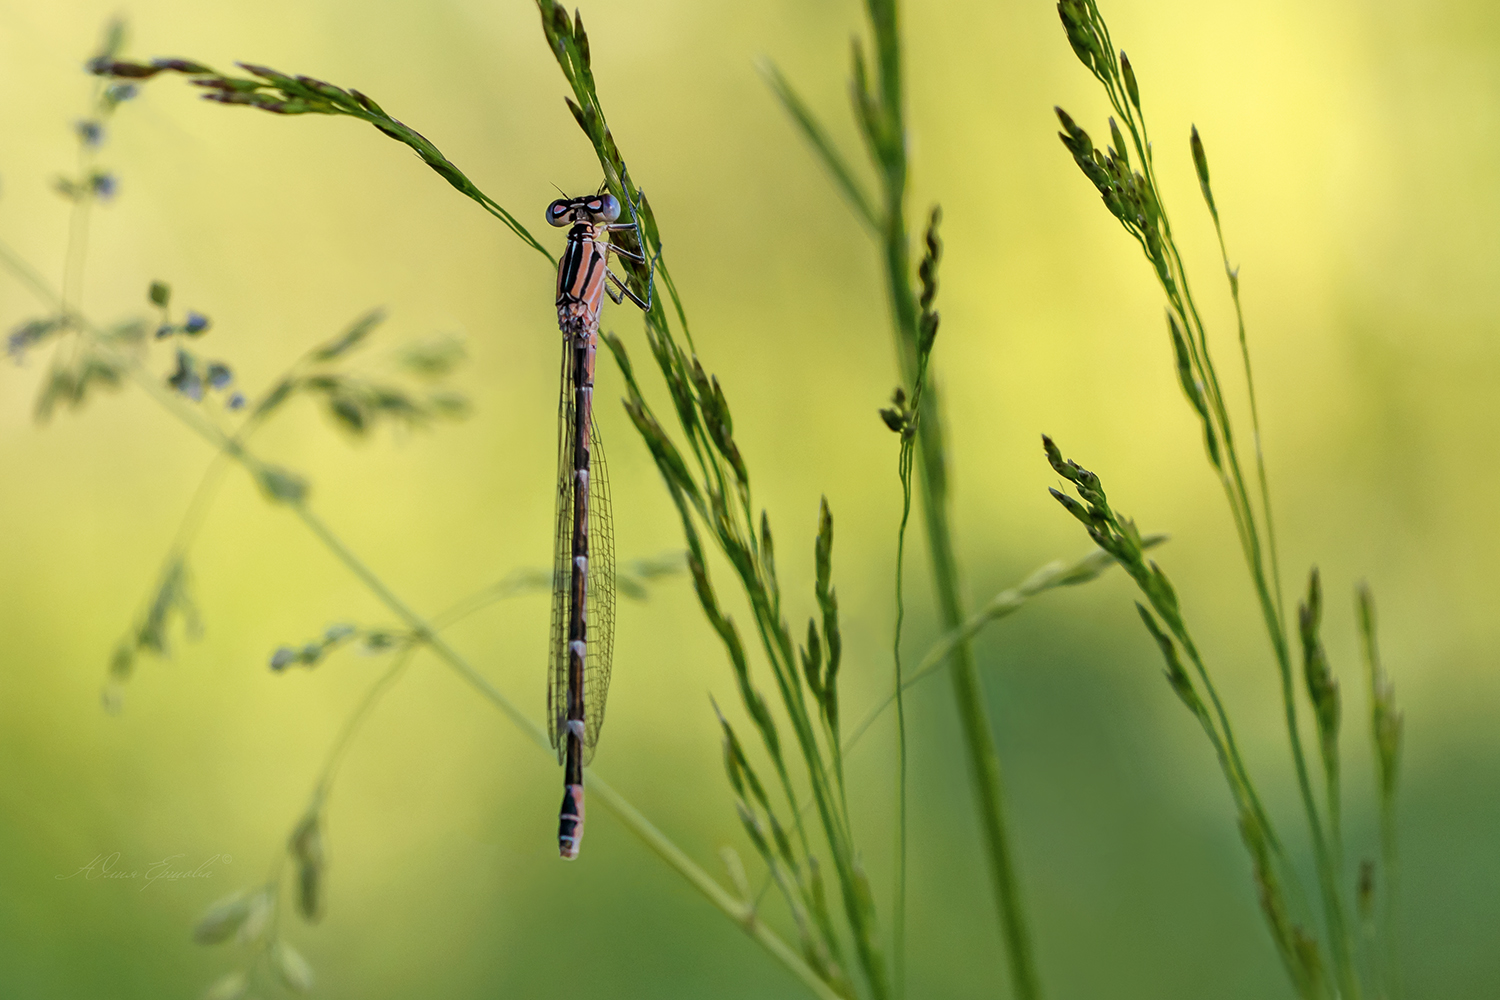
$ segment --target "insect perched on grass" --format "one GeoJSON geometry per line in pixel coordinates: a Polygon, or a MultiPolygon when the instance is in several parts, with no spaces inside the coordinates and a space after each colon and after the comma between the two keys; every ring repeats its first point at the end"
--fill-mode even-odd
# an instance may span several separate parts
{"type": "Polygon", "coordinates": [[[556,227],[570,225],[565,250],[559,262],[556,303],[565,347],[560,381],[558,471],[551,647],[548,680],[548,732],[565,768],[565,793],[559,817],[559,849],[564,860],[578,857],[584,823],[583,767],[592,757],[603,721],[612,658],[615,590],[613,531],[606,464],[591,410],[595,354],[603,293],[619,304],[626,298],[649,312],[654,260],[643,301],[607,267],[610,252],[645,263],[644,249],[636,223],[616,224],[622,210],[617,199],[601,190],[597,195],[553,201],[546,211],[547,222],[556,227]],[[609,242],[613,231],[636,231],[640,254],[609,242]]]}

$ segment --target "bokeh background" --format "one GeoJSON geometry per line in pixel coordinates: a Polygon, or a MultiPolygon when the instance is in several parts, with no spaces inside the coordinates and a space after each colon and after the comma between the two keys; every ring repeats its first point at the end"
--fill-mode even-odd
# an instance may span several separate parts
{"type": "MultiPolygon", "coordinates": [[[[1500,696],[1495,531],[1500,229],[1500,13],[1475,0],[1210,4],[1116,0],[1104,12],[1137,69],[1167,193],[1226,371],[1232,371],[1231,314],[1186,149],[1189,123],[1201,128],[1246,302],[1289,590],[1317,563],[1328,589],[1327,646],[1345,685],[1350,858],[1373,851],[1370,772],[1351,598],[1356,580],[1370,580],[1408,734],[1400,805],[1402,962],[1411,998],[1500,994],[1500,696]]],[[[205,634],[141,665],[115,718],[99,707],[108,651],[137,614],[210,452],[138,390],[102,396],[40,428],[30,418],[46,355],[0,366],[0,995],[193,997],[237,957],[192,945],[189,927],[210,901],[264,876],[297,818],[328,745],[381,663],[345,654],[312,671],[273,675],[267,655],[339,621],[389,622],[374,601],[298,524],[231,472],[190,558],[205,634]],[[116,851],[122,867],[223,856],[209,879],[154,883],[57,878],[116,851]]],[[[160,277],[216,324],[203,351],[229,360],[251,390],[374,304],[391,310],[382,342],[461,332],[472,359],[457,380],[475,404],[466,423],[353,444],[307,402],[291,407],[261,440],[264,455],[311,476],[316,509],[409,601],[429,614],[517,568],[548,563],[558,344],[546,267],[403,148],[353,120],[288,119],[201,103],[179,79],[160,79],[118,113],[101,161],[120,176],[120,196],[94,216],[85,307],[100,320],[144,313],[147,282],[160,277]]],[[[1295,852],[1305,852],[1270,657],[1222,500],[1171,372],[1160,297],[1146,267],[1054,139],[1056,102],[1100,135],[1105,106],[1066,44],[1050,2],[906,5],[915,218],[934,200],[946,208],[938,371],[951,424],[954,516],[971,604],[1088,542],[1048,497],[1041,431],[1103,476],[1119,508],[1174,538],[1162,555],[1237,721],[1248,758],[1295,852]]],[[[859,151],[843,95],[859,4],[645,2],[588,5],[595,71],[620,146],[652,199],[705,363],[724,381],[759,496],[773,517],[793,621],[811,607],[811,548],[820,494],[837,514],[836,574],[846,628],[845,706],[857,716],[889,683],[896,444],[874,415],[897,380],[875,254],[759,79],[756,59],[777,61],[853,156],[859,151]]],[[[799,985],[597,806],[579,863],[556,861],[557,767],[438,663],[422,658],[367,724],[334,790],[329,815],[331,897],[322,925],[289,929],[329,997],[517,996],[731,997],[798,995],[799,985]]],[[[979,649],[1043,977],[1052,998],[1290,996],[1257,907],[1225,789],[1202,735],[1169,693],[1122,576],[1047,598],[982,637],[979,649]]],[[[530,225],[556,191],[592,188],[599,180],[528,2],[24,2],[0,3],[0,236],[55,281],[63,262],[68,212],[50,180],[70,166],[92,82],[80,70],[111,13],[130,18],[132,55],[254,61],[360,88],[423,133],[530,225]]],[[[734,703],[726,661],[681,578],[621,611],[609,725],[596,766],[699,862],[718,873],[721,845],[751,853],[733,814],[707,694],[734,703]]],[[[913,693],[912,997],[1005,995],[1003,963],[945,681],[913,693]]],[[[621,559],[680,548],[679,530],[655,470],[617,405],[618,374],[600,365],[621,559]]],[[[536,718],[542,717],[546,598],[501,604],[455,629],[452,641],[536,718]]],[[[883,894],[889,885],[891,728],[885,724],[851,760],[861,844],[883,894]]],[[[937,637],[920,541],[911,559],[910,655],[937,637]]],[[[42,310],[10,276],[0,276],[0,322],[8,329],[42,310]]],[[[605,321],[643,352],[635,314],[610,310],[605,321]]]]}

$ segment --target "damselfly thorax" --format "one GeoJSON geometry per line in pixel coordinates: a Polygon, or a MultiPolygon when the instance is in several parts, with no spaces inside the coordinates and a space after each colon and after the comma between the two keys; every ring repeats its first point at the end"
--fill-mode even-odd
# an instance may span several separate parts
{"type": "Polygon", "coordinates": [[[566,249],[559,263],[557,290],[557,303],[560,328],[564,334],[572,336],[585,335],[596,328],[606,280],[607,256],[611,248],[606,230],[600,225],[587,221],[578,221],[570,228],[566,249]]]}
{"type": "Polygon", "coordinates": [[[611,252],[645,264],[646,256],[610,243],[611,232],[640,230],[634,223],[619,224],[620,205],[612,195],[603,194],[555,201],[547,208],[547,221],[556,227],[570,226],[566,247],[559,262],[556,303],[564,344],[559,411],[559,443],[552,630],[548,684],[548,732],[565,768],[565,794],[559,818],[560,856],[571,859],[578,855],[583,827],[583,766],[592,756],[602,724],[612,661],[615,583],[612,522],[606,464],[592,414],[592,393],[600,307],[606,292],[617,304],[627,297],[644,310],[650,310],[652,263],[644,301],[607,267],[611,252]]]}

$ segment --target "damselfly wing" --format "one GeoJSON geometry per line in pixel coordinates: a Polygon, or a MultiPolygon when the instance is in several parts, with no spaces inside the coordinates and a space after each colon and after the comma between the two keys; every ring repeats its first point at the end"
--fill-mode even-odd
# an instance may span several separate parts
{"type": "MultiPolygon", "coordinates": [[[[586,651],[584,677],[584,765],[591,763],[602,725],[611,672],[616,592],[613,523],[606,462],[598,428],[589,413],[587,419],[590,434],[587,527],[586,651]]],[[[572,450],[576,427],[575,394],[571,349],[565,347],[562,367],[558,438],[558,464],[552,606],[551,665],[548,678],[548,729],[561,764],[565,763],[568,703],[569,639],[575,500],[572,450]]]]}

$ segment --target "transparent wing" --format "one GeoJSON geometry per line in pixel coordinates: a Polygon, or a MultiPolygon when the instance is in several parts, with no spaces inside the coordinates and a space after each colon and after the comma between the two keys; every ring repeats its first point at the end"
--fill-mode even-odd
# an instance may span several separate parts
{"type": "MultiPolygon", "coordinates": [[[[615,617],[616,571],[610,490],[607,467],[598,427],[590,415],[589,523],[587,527],[589,546],[586,621],[587,647],[584,684],[585,721],[584,762],[591,762],[604,720],[605,706],[611,675],[615,617]]],[[[568,643],[574,502],[572,444],[576,423],[572,354],[565,341],[560,386],[557,479],[554,548],[552,620],[548,684],[548,734],[562,764],[565,757],[569,662],[568,643]]]]}
{"type": "Polygon", "coordinates": [[[589,480],[589,551],[587,601],[588,644],[585,665],[585,706],[586,710],[585,763],[591,761],[604,722],[605,706],[611,675],[615,619],[616,573],[610,490],[607,467],[598,426],[590,413],[591,468],[589,480]]]}
{"type": "Polygon", "coordinates": [[[552,746],[558,751],[559,763],[563,763],[566,747],[565,739],[567,710],[569,601],[573,504],[571,444],[574,433],[574,394],[570,348],[564,337],[558,424],[558,454],[555,520],[551,643],[549,652],[547,725],[552,746]]]}

